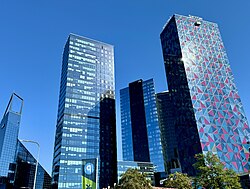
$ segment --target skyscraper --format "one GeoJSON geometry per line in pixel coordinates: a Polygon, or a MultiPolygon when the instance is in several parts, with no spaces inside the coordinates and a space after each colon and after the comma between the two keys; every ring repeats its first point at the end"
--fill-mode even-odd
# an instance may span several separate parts
{"type": "MultiPolygon", "coordinates": [[[[26,187],[33,188],[35,175],[36,163],[36,159],[32,155],[18,139],[19,130],[22,112],[23,104],[23,99],[19,96],[13,92],[3,117],[0,126],[0,188],[24,188],[26,187]]],[[[50,188],[51,184],[51,177],[38,162],[38,167],[36,179],[36,189],[41,189],[50,188]]]]}
{"type": "Polygon", "coordinates": [[[98,172],[100,184],[100,188],[111,186],[116,183],[117,175],[116,138],[114,90],[114,51],[113,46],[108,44],[73,34],[70,34],[65,46],[62,61],[62,66],[60,91],[57,122],[54,151],[53,168],[53,185],[59,188],[82,188],[82,159],[98,158],[99,162],[99,170],[98,172]]]}
{"type": "Polygon", "coordinates": [[[11,97],[3,117],[1,121],[0,128],[0,177],[8,177],[9,170],[10,164],[13,164],[15,160],[16,151],[16,147],[18,142],[18,136],[21,117],[22,112],[23,100],[23,99],[14,93],[11,97]]]}
{"type": "Polygon", "coordinates": [[[172,101],[171,94],[168,90],[164,92],[158,93],[156,94],[157,104],[158,113],[160,128],[163,153],[164,160],[166,172],[169,173],[173,173],[177,171],[181,172],[181,170],[178,155],[178,148],[175,131],[174,117],[175,117],[173,104],[172,101]]]}
{"type": "Polygon", "coordinates": [[[175,115],[175,127],[179,158],[183,173],[195,174],[192,165],[195,162],[194,155],[198,153],[203,153],[212,152],[218,156],[220,160],[224,163],[226,168],[232,169],[239,173],[246,172],[250,169],[248,164],[249,154],[249,150],[247,146],[249,139],[249,127],[237,89],[234,80],[225,49],[217,24],[202,19],[198,17],[188,16],[174,15],[166,24],[160,36],[169,91],[170,91],[173,103],[175,115]]]}
{"type": "Polygon", "coordinates": [[[164,165],[161,142],[159,125],[157,112],[155,92],[154,86],[153,79],[146,80],[148,81],[138,80],[133,82],[129,84],[129,87],[120,90],[121,112],[122,141],[123,159],[125,161],[152,162],[156,167],[156,172],[164,172],[164,165]]]}

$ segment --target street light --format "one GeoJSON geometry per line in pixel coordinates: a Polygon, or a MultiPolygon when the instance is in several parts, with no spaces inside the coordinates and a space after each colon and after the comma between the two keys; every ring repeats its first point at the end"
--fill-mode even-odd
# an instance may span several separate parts
{"type": "Polygon", "coordinates": [[[36,163],[35,173],[34,180],[33,189],[35,189],[37,175],[38,163],[39,160],[40,146],[38,142],[30,140],[19,140],[22,142],[32,143],[37,145],[38,149],[38,151],[36,163]]]}

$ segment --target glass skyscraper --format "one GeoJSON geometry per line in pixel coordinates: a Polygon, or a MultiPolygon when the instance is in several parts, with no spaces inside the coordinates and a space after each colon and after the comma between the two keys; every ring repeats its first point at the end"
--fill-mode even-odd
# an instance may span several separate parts
{"type": "Polygon", "coordinates": [[[198,153],[204,153],[211,152],[217,155],[226,167],[234,170],[239,173],[245,172],[249,172],[249,151],[247,142],[249,141],[249,124],[248,124],[229,63],[224,45],[217,24],[202,19],[198,17],[188,16],[174,15],[166,24],[160,36],[168,84],[168,88],[171,94],[175,114],[174,116],[176,136],[178,147],[178,153],[182,171],[191,175],[196,174],[191,165],[195,162],[194,155],[198,153]]]}
{"type": "Polygon", "coordinates": [[[160,131],[157,112],[155,92],[153,78],[145,81],[139,80],[133,82],[129,84],[129,87],[120,90],[121,117],[122,139],[123,160],[126,161],[151,162],[154,164],[156,172],[164,172],[164,163],[161,144],[160,131]]]}
{"type": "Polygon", "coordinates": [[[8,177],[9,169],[9,165],[15,161],[16,149],[16,148],[18,141],[18,137],[19,129],[21,118],[23,102],[23,99],[17,95],[16,94],[12,94],[12,95],[9,102],[0,124],[0,177],[8,177]]]}
{"type": "Polygon", "coordinates": [[[52,180],[54,186],[60,188],[82,188],[82,159],[98,158],[99,162],[99,169],[98,174],[99,176],[100,188],[111,186],[116,182],[117,176],[116,137],[115,117],[114,72],[114,50],[113,46],[108,44],[73,34],[70,34],[66,43],[63,54],[60,90],[58,112],[55,141],[52,180]]]}
{"type": "Polygon", "coordinates": [[[165,92],[158,93],[156,94],[157,104],[158,114],[160,126],[163,154],[166,172],[170,174],[176,172],[176,171],[181,172],[181,170],[178,155],[178,149],[175,131],[174,118],[174,109],[171,97],[171,93],[169,91],[165,91],[165,92]]]}
{"type": "MultiPolygon", "coordinates": [[[[19,130],[22,112],[23,104],[23,100],[21,97],[14,93],[11,97],[3,117],[1,122],[0,129],[0,188],[27,188],[25,187],[33,188],[34,182],[35,173],[36,165],[36,159],[32,155],[18,139],[19,130]]],[[[47,189],[51,187],[51,178],[49,174],[44,170],[42,166],[38,163],[37,177],[36,182],[36,189],[47,189]]]]}

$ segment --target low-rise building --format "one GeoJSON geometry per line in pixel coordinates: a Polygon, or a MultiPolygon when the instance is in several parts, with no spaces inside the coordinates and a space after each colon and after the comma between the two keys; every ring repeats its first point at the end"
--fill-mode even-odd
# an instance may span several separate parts
{"type": "Polygon", "coordinates": [[[124,173],[129,169],[136,169],[141,173],[142,173],[146,174],[146,178],[151,181],[152,185],[154,184],[154,165],[150,162],[143,162],[125,161],[119,161],[117,162],[118,178],[118,183],[124,173]]]}

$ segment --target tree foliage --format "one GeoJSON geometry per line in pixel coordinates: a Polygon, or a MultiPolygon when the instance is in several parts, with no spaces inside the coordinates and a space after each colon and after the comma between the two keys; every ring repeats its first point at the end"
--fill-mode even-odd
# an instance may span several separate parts
{"type": "Polygon", "coordinates": [[[205,188],[210,189],[238,189],[242,188],[239,182],[239,178],[237,174],[232,170],[224,169],[224,166],[220,161],[217,156],[209,152],[206,155],[202,154],[197,154],[196,157],[197,161],[194,165],[194,166],[197,170],[197,176],[195,179],[196,184],[205,188]]]}
{"type": "Polygon", "coordinates": [[[152,187],[149,180],[146,179],[146,175],[141,173],[136,169],[128,169],[122,176],[117,187],[115,188],[120,189],[152,189],[152,187]]]}
{"type": "Polygon", "coordinates": [[[187,174],[180,173],[176,172],[177,173],[171,174],[169,175],[168,179],[164,182],[164,186],[167,187],[182,189],[192,189],[192,182],[191,178],[189,178],[187,174]]]}

